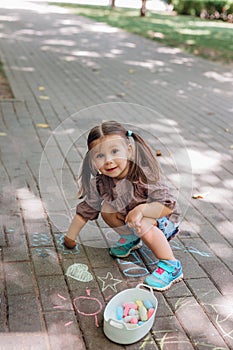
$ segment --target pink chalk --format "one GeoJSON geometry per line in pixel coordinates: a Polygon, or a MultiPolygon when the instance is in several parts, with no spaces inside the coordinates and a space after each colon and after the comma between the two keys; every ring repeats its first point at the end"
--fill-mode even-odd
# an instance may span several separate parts
{"type": "Polygon", "coordinates": [[[132,317],[130,321],[131,324],[138,324],[138,319],[136,317],[132,317]]]}
{"type": "Polygon", "coordinates": [[[127,316],[130,309],[130,307],[128,305],[124,307],[123,317],[126,317],[127,316]]]}
{"type": "Polygon", "coordinates": [[[154,311],[154,308],[150,308],[147,313],[148,320],[149,319],[151,319],[149,318],[153,315],[154,311]]]}
{"type": "Polygon", "coordinates": [[[136,309],[134,310],[138,309],[138,305],[134,303],[125,303],[124,302],[123,307],[128,307],[132,309],[136,309]]]}
{"type": "Polygon", "coordinates": [[[125,303],[123,304],[124,310],[123,317],[126,317],[128,314],[130,309],[135,309],[135,310],[139,307],[134,303],[125,303]]]}

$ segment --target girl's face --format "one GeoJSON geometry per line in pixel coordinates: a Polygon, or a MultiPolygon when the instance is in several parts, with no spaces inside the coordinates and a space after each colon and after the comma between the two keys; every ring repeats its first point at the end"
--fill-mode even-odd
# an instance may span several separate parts
{"type": "Polygon", "coordinates": [[[132,146],[129,144],[127,144],[125,139],[119,135],[108,135],[101,138],[92,142],[91,149],[91,158],[94,166],[99,172],[112,178],[120,179],[124,178],[127,174],[129,169],[129,164],[128,160],[132,153],[132,146]]]}

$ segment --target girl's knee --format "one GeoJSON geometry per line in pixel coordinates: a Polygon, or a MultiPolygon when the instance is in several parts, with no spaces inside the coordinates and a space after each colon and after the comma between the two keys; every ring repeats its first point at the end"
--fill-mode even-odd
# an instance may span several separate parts
{"type": "Polygon", "coordinates": [[[101,215],[104,221],[108,224],[113,221],[117,214],[118,213],[115,213],[112,207],[108,204],[104,202],[101,209],[101,215]]]}

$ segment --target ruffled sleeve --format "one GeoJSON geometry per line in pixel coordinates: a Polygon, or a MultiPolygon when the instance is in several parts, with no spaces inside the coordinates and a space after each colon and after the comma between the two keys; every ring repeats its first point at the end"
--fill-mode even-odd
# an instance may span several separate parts
{"type": "Polygon", "coordinates": [[[151,202],[158,202],[166,206],[170,209],[172,210],[174,209],[176,205],[176,201],[172,194],[171,193],[169,188],[166,184],[166,183],[162,181],[159,181],[155,184],[149,184],[148,187],[148,201],[151,202]]]}
{"type": "Polygon", "coordinates": [[[90,220],[96,220],[98,217],[101,207],[102,200],[99,194],[97,187],[97,182],[96,178],[92,178],[90,182],[90,189],[89,193],[85,198],[85,200],[78,204],[76,208],[76,213],[80,215],[84,218],[90,220]]]}

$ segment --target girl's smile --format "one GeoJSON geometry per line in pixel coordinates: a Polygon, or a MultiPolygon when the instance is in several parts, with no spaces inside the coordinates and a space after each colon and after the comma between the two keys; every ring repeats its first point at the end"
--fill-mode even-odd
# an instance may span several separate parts
{"type": "Polygon", "coordinates": [[[97,168],[99,172],[105,175],[109,176],[113,178],[119,178],[117,179],[124,178],[127,174],[129,169],[129,165],[128,160],[131,155],[132,151],[131,145],[127,144],[125,140],[119,135],[108,135],[110,136],[105,136],[97,140],[92,143],[91,152],[91,158],[94,164],[95,168],[97,168]]]}

